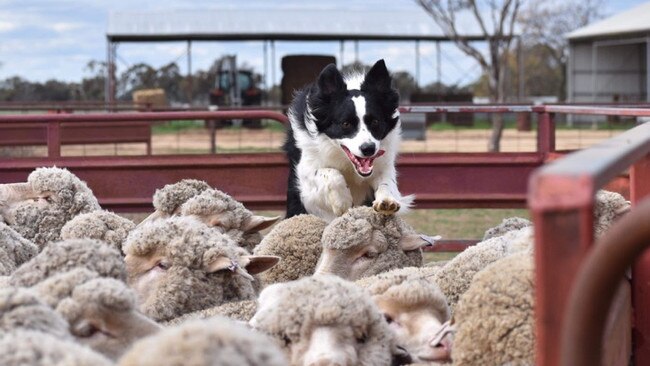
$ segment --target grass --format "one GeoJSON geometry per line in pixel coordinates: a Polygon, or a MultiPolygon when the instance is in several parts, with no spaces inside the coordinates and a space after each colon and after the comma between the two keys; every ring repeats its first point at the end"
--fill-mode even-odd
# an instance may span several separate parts
{"type": "Polygon", "coordinates": [[[155,134],[169,134],[190,129],[195,129],[204,128],[204,121],[196,120],[174,120],[176,121],[171,121],[161,124],[154,124],[152,128],[152,132],[155,136],[155,134]]]}

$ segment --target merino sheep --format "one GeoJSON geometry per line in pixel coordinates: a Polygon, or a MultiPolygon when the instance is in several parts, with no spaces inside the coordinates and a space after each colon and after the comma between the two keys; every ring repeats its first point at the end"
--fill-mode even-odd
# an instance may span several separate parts
{"type": "Polygon", "coordinates": [[[229,195],[217,189],[208,189],[189,199],[181,206],[180,213],[183,216],[194,216],[207,225],[213,227],[230,236],[236,241],[238,245],[251,252],[262,239],[262,235],[258,232],[273,225],[281,217],[266,217],[254,214],[229,195]]]}
{"type": "Polygon", "coordinates": [[[296,281],[274,284],[264,289],[260,294],[258,310],[250,323],[254,328],[272,336],[282,346],[292,365],[296,366],[309,365],[371,365],[376,366],[391,365],[393,353],[396,349],[394,337],[378,308],[373,302],[368,293],[356,285],[334,276],[324,275],[304,278],[296,281]]]}
{"type": "Polygon", "coordinates": [[[11,287],[0,288],[0,334],[4,334],[19,329],[36,331],[50,334],[58,338],[63,338],[72,339],[68,329],[68,324],[63,318],[44,302],[38,298],[37,294],[25,288],[11,287]]]}
{"type": "Polygon", "coordinates": [[[129,232],[135,228],[135,224],[130,220],[108,211],[98,210],[89,213],[78,215],[64,225],[61,231],[61,235],[62,239],[92,239],[101,240],[107,243],[121,252],[121,247],[129,232]]]}
{"type": "Polygon", "coordinates": [[[74,239],[51,243],[47,246],[36,256],[13,272],[9,282],[14,286],[31,287],[53,275],[69,271],[75,268],[81,267],[97,273],[99,276],[113,278],[124,281],[126,280],[126,270],[123,258],[117,250],[100,241],[89,239],[74,239]]]}
{"type": "Polygon", "coordinates": [[[41,332],[20,330],[0,335],[0,364],[4,366],[96,366],[111,366],[113,363],[101,355],[89,349],[70,340],[61,338],[41,332]]]}
{"type": "Polygon", "coordinates": [[[470,287],[460,298],[454,316],[454,325],[456,329],[451,353],[454,365],[534,365],[534,281],[533,259],[530,252],[521,252],[502,259],[490,265],[475,275],[470,287]]]}
{"type": "Polygon", "coordinates": [[[30,241],[24,238],[13,229],[0,221],[0,276],[6,276],[11,274],[18,266],[36,256],[39,250],[37,246],[30,241]]]}
{"type": "Polygon", "coordinates": [[[504,218],[500,224],[495,227],[491,228],[486,231],[482,240],[483,241],[496,237],[501,236],[508,232],[521,229],[525,227],[532,226],[532,222],[526,219],[518,217],[511,217],[509,218],[504,218]]]}
{"type": "Polygon", "coordinates": [[[87,185],[68,170],[54,167],[50,168],[38,168],[29,175],[26,183],[0,184],[0,215],[5,222],[25,238],[32,241],[42,249],[49,242],[59,240],[61,228],[76,215],[101,209],[97,200],[87,185]]]}
{"type": "Polygon", "coordinates": [[[255,279],[250,275],[259,273],[273,266],[278,261],[278,257],[257,256],[251,255],[244,249],[238,246],[226,235],[212,229],[195,219],[188,217],[175,217],[164,220],[158,220],[142,226],[131,232],[124,244],[125,260],[128,272],[128,281],[137,293],[140,310],[157,321],[169,320],[187,313],[219,305],[226,302],[256,298],[255,279]]]}
{"type": "Polygon", "coordinates": [[[595,238],[601,237],[615,221],[630,210],[631,206],[630,202],[626,200],[623,196],[618,193],[604,190],[599,190],[596,195],[594,209],[594,234],[595,238]]]}
{"type": "Polygon", "coordinates": [[[140,223],[140,226],[148,222],[179,215],[181,207],[186,201],[206,190],[211,188],[206,182],[192,179],[185,179],[176,183],[166,185],[162,188],[155,191],[153,198],[153,204],[155,211],[140,223]]]}
{"type": "Polygon", "coordinates": [[[217,316],[221,316],[235,320],[247,322],[252,318],[257,310],[257,300],[244,300],[240,301],[230,302],[217,306],[182,315],[162,324],[165,326],[171,326],[184,323],[190,320],[211,318],[217,316]]]}
{"type": "Polygon", "coordinates": [[[282,352],[274,342],[265,335],[252,331],[245,326],[234,321],[219,316],[206,321],[191,321],[176,327],[170,327],[153,336],[144,339],[138,342],[119,362],[120,366],[151,366],[180,365],[205,366],[219,365],[224,366],[284,366],[288,364],[282,352]]]}
{"type": "Polygon", "coordinates": [[[421,247],[432,244],[434,239],[418,234],[398,216],[381,214],[369,207],[357,207],[349,210],[342,216],[334,220],[325,228],[322,238],[323,251],[316,270],[316,274],[334,274],[350,280],[354,280],[398,268],[416,266],[422,266],[423,259],[421,247]]]}
{"type": "Polygon", "coordinates": [[[410,267],[395,270],[359,280],[356,283],[370,292],[374,301],[382,312],[391,329],[395,332],[398,344],[406,348],[415,362],[445,361],[449,358],[449,345],[445,343],[432,345],[430,343],[432,335],[437,333],[450,318],[450,311],[445,297],[440,289],[426,277],[431,267],[410,267]]]}
{"type": "Polygon", "coordinates": [[[116,360],[137,340],[158,331],[160,326],[137,311],[134,292],[124,283],[112,278],[101,278],[95,273],[83,268],[77,268],[68,272],[56,274],[33,287],[36,292],[69,323],[70,332],[79,343],[86,345],[109,358],[116,360]]]}
{"type": "Polygon", "coordinates": [[[312,215],[303,214],[286,219],[278,224],[264,237],[259,245],[252,252],[257,255],[277,256],[282,259],[277,265],[259,275],[260,279],[264,285],[295,280],[314,274],[320,256],[322,251],[321,238],[327,222],[319,217],[312,215]]]}

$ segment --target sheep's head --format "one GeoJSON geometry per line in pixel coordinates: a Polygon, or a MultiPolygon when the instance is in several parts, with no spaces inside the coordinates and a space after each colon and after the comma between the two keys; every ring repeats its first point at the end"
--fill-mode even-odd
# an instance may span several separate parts
{"type": "Polygon", "coordinates": [[[206,190],[211,188],[206,182],[192,179],[185,179],[176,183],[165,185],[162,189],[157,189],[153,197],[153,205],[156,210],[139,224],[141,225],[161,219],[172,217],[180,214],[181,206],[188,200],[206,190]]]}
{"type": "Polygon", "coordinates": [[[398,344],[406,349],[416,362],[427,362],[448,360],[450,356],[450,345],[447,338],[432,343],[432,338],[441,331],[450,316],[450,311],[445,297],[439,287],[425,278],[401,270],[397,270],[364,279],[357,283],[367,289],[372,295],[375,302],[383,314],[391,330],[395,333],[398,344]]]}
{"type": "Polygon", "coordinates": [[[64,224],[78,214],[100,209],[99,205],[92,192],[84,182],[65,169],[53,168],[39,168],[30,174],[27,183],[20,183],[0,185],[0,214],[3,220],[26,238],[32,240],[42,248],[47,242],[60,239],[60,231],[64,224]]]}
{"type": "Polygon", "coordinates": [[[398,268],[422,265],[422,256],[421,247],[432,244],[434,239],[426,236],[417,234],[400,218],[396,216],[379,214],[369,207],[358,207],[350,210],[345,214],[331,222],[324,230],[322,238],[323,251],[316,269],[316,274],[333,274],[347,279],[354,280],[398,268]]]}
{"type": "Polygon", "coordinates": [[[306,277],[297,281],[271,285],[263,290],[258,301],[258,311],[250,322],[253,327],[273,337],[283,348],[293,366],[333,365],[349,366],[356,365],[391,365],[392,352],[395,348],[394,339],[381,314],[366,292],[353,284],[333,276],[306,277]]]}
{"type": "Polygon", "coordinates": [[[36,331],[53,335],[59,338],[71,338],[68,329],[67,324],[64,319],[38,297],[36,293],[25,288],[11,287],[0,288],[0,334],[5,334],[11,331],[19,329],[36,331]]]}
{"type": "Polygon", "coordinates": [[[123,247],[128,274],[128,282],[137,294],[140,309],[147,315],[157,320],[167,320],[189,312],[203,309],[210,306],[215,306],[227,301],[251,299],[256,295],[253,286],[253,275],[270,268],[278,262],[279,257],[249,255],[245,250],[239,247],[226,235],[220,233],[189,217],[177,217],[150,223],[139,228],[129,235],[123,247]]]}
{"type": "Polygon", "coordinates": [[[621,194],[603,190],[599,190],[596,195],[594,209],[594,226],[595,232],[594,234],[596,238],[601,237],[609,228],[613,223],[625,214],[631,210],[631,204],[621,194]]]}
{"type": "Polygon", "coordinates": [[[101,278],[95,273],[84,269],[78,268],[69,272],[58,274],[39,284],[34,288],[52,307],[68,321],[70,331],[78,342],[86,345],[112,359],[116,359],[137,340],[158,331],[160,326],[140,313],[136,308],[134,292],[123,282],[110,278],[101,278]]]}
{"type": "Polygon", "coordinates": [[[88,213],[79,215],[66,223],[61,230],[61,235],[62,239],[80,239],[85,238],[101,240],[120,251],[123,243],[129,232],[135,228],[135,225],[132,221],[108,211],[99,210],[88,213]]]}

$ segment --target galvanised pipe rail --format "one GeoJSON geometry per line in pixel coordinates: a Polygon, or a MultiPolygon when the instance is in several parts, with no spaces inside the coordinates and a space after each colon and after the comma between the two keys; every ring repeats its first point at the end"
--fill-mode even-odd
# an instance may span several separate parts
{"type": "MultiPolygon", "coordinates": [[[[650,216],[650,197],[639,203],[633,210],[613,225],[603,237],[597,241],[594,247],[586,256],[579,271],[576,275],[575,286],[569,297],[561,339],[561,366],[594,366],[603,365],[603,343],[606,320],[616,293],[625,277],[625,272],[644,251],[650,247],[650,226],[647,221],[650,216]]],[[[617,343],[617,339],[608,339],[608,342],[617,343]]]]}

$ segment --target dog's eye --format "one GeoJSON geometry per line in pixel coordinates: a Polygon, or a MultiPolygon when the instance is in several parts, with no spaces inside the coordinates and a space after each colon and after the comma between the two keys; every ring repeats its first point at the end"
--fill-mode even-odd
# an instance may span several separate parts
{"type": "Polygon", "coordinates": [[[342,124],[341,123],[343,129],[348,129],[353,125],[348,121],[343,121],[342,124]]]}
{"type": "Polygon", "coordinates": [[[377,119],[373,119],[370,124],[371,124],[371,127],[375,127],[379,125],[379,121],[377,119]]]}

